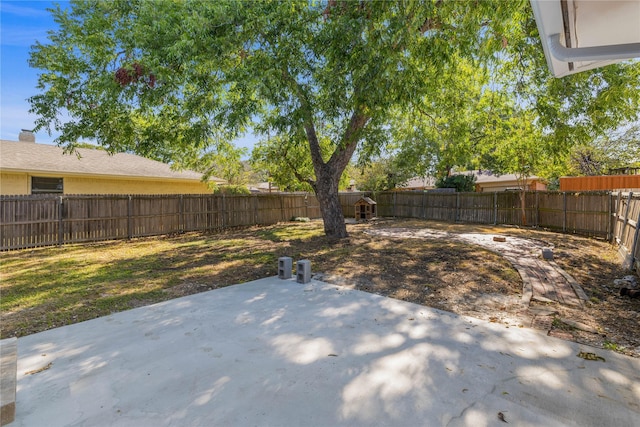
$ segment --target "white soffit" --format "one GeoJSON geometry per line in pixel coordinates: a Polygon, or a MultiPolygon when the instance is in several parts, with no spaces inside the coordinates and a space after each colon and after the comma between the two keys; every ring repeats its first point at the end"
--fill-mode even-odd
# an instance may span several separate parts
{"type": "Polygon", "coordinates": [[[556,78],[634,58],[640,57],[640,0],[530,0],[542,42],[545,55],[549,68],[556,78]]]}

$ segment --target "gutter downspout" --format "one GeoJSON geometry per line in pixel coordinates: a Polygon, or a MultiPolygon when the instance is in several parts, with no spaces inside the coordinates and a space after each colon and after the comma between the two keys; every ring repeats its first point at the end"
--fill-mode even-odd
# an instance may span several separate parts
{"type": "Polygon", "coordinates": [[[631,59],[640,57],[640,43],[634,43],[615,45],[610,45],[576,48],[567,48],[560,43],[560,34],[553,34],[548,37],[548,44],[551,55],[558,60],[566,62],[596,61],[611,60],[618,60],[631,59]]]}

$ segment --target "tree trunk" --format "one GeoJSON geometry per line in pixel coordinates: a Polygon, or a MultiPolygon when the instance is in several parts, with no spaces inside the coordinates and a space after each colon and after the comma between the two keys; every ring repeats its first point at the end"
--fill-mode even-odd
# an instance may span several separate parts
{"type": "Polygon", "coordinates": [[[314,125],[311,119],[304,125],[310,147],[311,154],[316,180],[312,185],[317,196],[323,218],[325,235],[331,238],[348,238],[344,217],[338,195],[338,188],[340,177],[355,151],[359,138],[359,134],[370,118],[358,112],[354,112],[343,136],[342,141],[333,153],[327,163],[323,160],[314,125]]]}
{"type": "Polygon", "coordinates": [[[315,189],[324,223],[324,229],[326,237],[337,238],[346,238],[348,235],[340,202],[338,195],[338,189],[339,173],[337,180],[333,177],[338,173],[329,169],[327,164],[323,169],[321,176],[316,176],[315,189]]]}
{"type": "Polygon", "coordinates": [[[524,185],[523,184],[522,190],[520,194],[521,210],[521,214],[522,226],[526,226],[527,225],[526,214],[526,190],[524,185]]]}

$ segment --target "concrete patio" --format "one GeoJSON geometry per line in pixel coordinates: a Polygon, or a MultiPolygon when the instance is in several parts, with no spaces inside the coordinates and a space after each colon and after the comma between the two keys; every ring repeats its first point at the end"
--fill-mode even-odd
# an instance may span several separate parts
{"type": "Polygon", "coordinates": [[[485,426],[510,424],[520,426],[640,426],[640,360],[552,338],[530,329],[494,324],[316,281],[303,285],[291,280],[268,278],[185,297],[19,338],[16,420],[11,426],[442,426],[485,426]],[[586,360],[577,354],[592,353],[606,360],[586,360]]]}

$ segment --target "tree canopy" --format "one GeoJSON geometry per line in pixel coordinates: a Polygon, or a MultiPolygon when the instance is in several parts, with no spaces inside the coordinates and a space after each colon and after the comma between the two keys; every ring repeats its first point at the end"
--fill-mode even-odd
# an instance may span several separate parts
{"type": "MultiPolygon", "coordinates": [[[[388,143],[393,117],[408,121],[397,134],[439,149],[437,161],[460,163],[487,133],[493,121],[509,118],[492,113],[492,93],[507,93],[512,105],[536,112],[535,123],[549,141],[572,141],[597,134],[622,119],[631,120],[638,109],[638,81],[629,85],[630,66],[618,65],[605,70],[556,81],[548,76],[529,5],[525,0],[464,1],[416,0],[380,1],[304,0],[290,1],[190,0],[73,0],[70,8],[51,10],[59,28],[31,49],[30,65],[41,70],[38,94],[30,98],[37,128],[60,131],[58,143],[72,146],[75,141],[91,138],[111,151],[129,151],[186,166],[204,154],[226,150],[220,141],[230,141],[250,128],[261,134],[274,136],[263,149],[263,159],[303,155],[313,167],[298,176],[317,194],[327,235],[340,238],[347,235],[337,194],[340,177],[356,151],[362,165],[377,157],[388,143]],[[433,124],[414,136],[411,116],[433,124]]],[[[422,156],[429,155],[429,150],[415,151],[422,156]]],[[[411,154],[406,161],[415,161],[417,154],[411,154]]]]}

